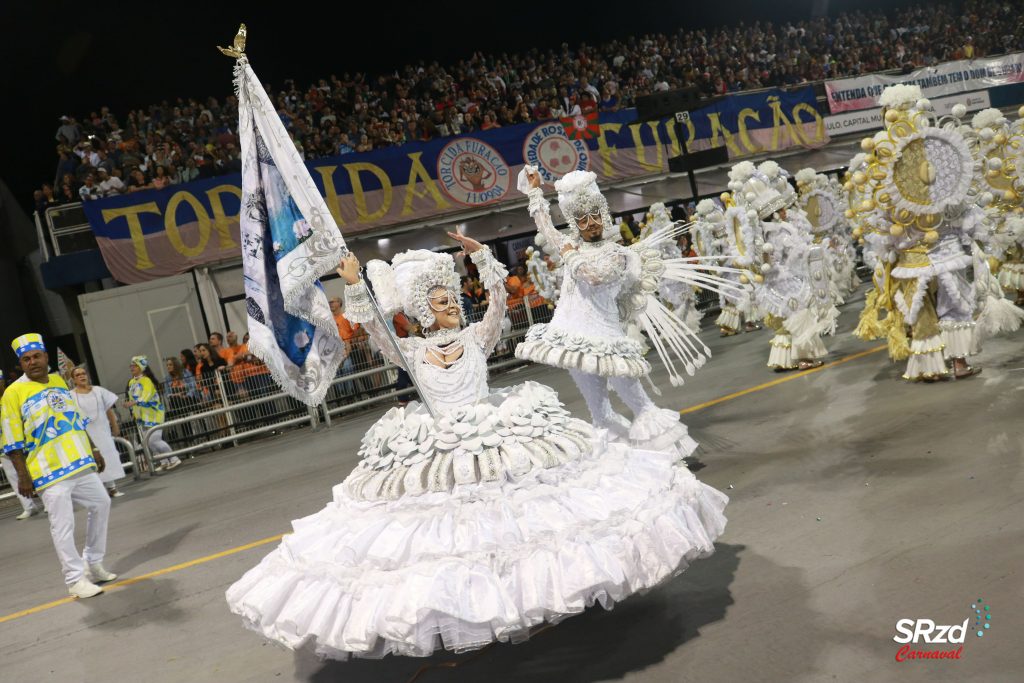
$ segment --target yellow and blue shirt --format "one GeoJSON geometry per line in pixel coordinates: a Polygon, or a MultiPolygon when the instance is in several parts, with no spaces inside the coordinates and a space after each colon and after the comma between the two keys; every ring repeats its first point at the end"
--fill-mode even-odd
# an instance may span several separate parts
{"type": "Polygon", "coordinates": [[[152,380],[144,375],[139,377],[130,379],[128,393],[135,404],[132,408],[132,413],[137,422],[147,428],[165,422],[165,413],[161,398],[152,380]]]}
{"type": "Polygon", "coordinates": [[[27,467],[35,489],[39,491],[81,472],[97,470],[96,463],[92,456],[92,445],[86,433],[83,421],[64,381],[56,374],[50,374],[46,384],[32,381],[23,376],[8,387],[0,401],[0,422],[2,426],[4,454],[18,449],[25,453],[27,467]]]}

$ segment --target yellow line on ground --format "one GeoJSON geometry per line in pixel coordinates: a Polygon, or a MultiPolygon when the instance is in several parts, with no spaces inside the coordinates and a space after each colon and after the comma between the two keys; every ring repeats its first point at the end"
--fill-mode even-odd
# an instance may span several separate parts
{"type": "MultiPolygon", "coordinates": [[[[819,367],[787,375],[774,380],[711,400],[679,411],[682,414],[690,413],[794,380],[883,350],[886,346],[882,345],[864,351],[849,355],[819,367]]],[[[135,577],[129,578],[106,585],[105,590],[125,587],[164,575],[189,568],[251,549],[279,541],[284,535],[280,534],[172,566],[135,577]]],[[[10,621],[74,602],[75,598],[67,597],[0,617],[0,624],[10,621]]]]}
{"type": "MultiPolygon", "coordinates": [[[[284,534],[280,534],[232,548],[145,574],[104,585],[105,592],[116,588],[129,586],[140,582],[192,567],[248,550],[278,541],[282,538],[284,534]]],[[[0,617],[0,623],[10,621],[74,602],[75,598],[68,597],[0,617]]]]}
{"type": "Polygon", "coordinates": [[[846,356],[818,367],[786,375],[771,381],[745,389],[699,404],[680,410],[680,414],[687,414],[769,388],[818,372],[843,364],[886,349],[885,344],[867,350],[846,356]]]}

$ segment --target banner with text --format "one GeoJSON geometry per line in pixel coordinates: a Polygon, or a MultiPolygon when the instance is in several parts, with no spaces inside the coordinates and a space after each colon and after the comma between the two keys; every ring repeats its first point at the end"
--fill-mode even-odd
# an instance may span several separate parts
{"type": "MultiPolygon", "coordinates": [[[[852,112],[846,112],[825,117],[826,128],[830,137],[860,132],[881,130],[883,126],[881,108],[875,108],[852,112]]],[[[968,112],[975,112],[992,106],[988,91],[978,91],[965,94],[937,98],[931,100],[934,110],[939,116],[949,115],[956,104],[964,104],[968,112]]]]}
{"type": "MultiPolygon", "coordinates": [[[[576,138],[573,126],[554,121],[517,125],[459,136],[310,161],[306,164],[344,236],[414,221],[444,217],[468,209],[486,207],[523,198],[515,189],[515,175],[524,164],[537,165],[547,184],[574,169],[593,170],[602,182],[667,172],[669,158],[681,153],[675,123],[671,120],[637,122],[635,109],[601,114],[593,139],[576,138]]],[[[239,175],[232,175],[84,203],[85,211],[109,270],[120,283],[137,283],[184,272],[197,265],[238,257],[240,252],[238,219],[241,192],[239,175]]],[[[729,97],[706,108],[694,110],[683,127],[683,137],[691,151],[726,145],[732,157],[785,149],[797,145],[818,147],[828,141],[824,119],[817,111],[812,87],[790,91],[774,90],[729,97]]]]}
{"type": "Polygon", "coordinates": [[[826,82],[825,87],[830,110],[833,114],[843,112],[861,110],[879,106],[878,99],[886,86],[898,84],[908,84],[920,86],[925,97],[930,98],[987,89],[996,86],[1024,82],[1024,53],[1014,53],[1000,57],[953,61],[915,70],[907,74],[891,75],[875,74],[826,82]]]}

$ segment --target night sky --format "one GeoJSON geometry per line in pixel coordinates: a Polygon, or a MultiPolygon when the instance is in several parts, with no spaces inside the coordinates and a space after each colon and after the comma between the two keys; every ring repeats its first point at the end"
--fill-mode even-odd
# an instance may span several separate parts
{"type": "MultiPolygon", "coordinates": [[[[0,159],[0,176],[28,208],[32,190],[52,179],[56,164],[54,134],[62,113],[79,118],[107,104],[123,123],[126,110],[178,97],[223,97],[231,92],[232,60],[217,52],[214,45],[229,45],[241,20],[248,25],[250,61],[263,82],[273,85],[290,76],[302,86],[319,77],[346,71],[380,72],[423,59],[447,62],[477,51],[497,52],[589,42],[651,31],[669,32],[683,26],[713,26],[758,18],[780,19],[806,17],[822,0],[775,2],[737,0],[727,3],[632,0],[625,2],[504,2],[495,4],[454,2],[385,3],[377,1],[353,8],[355,2],[253,3],[155,1],[133,3],[5,2],[0,10],[0,47],[6,139],[0,159]]],[[[892,5],[874,0],[832,1],[831,7],[892,5]]]]}

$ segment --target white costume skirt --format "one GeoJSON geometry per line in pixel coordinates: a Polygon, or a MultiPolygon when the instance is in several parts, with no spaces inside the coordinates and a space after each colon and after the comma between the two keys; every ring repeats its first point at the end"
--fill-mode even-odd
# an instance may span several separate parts
{"type": "Polygon", "coordinates": [[[650,363],[644,358],[644,349],[641,343],[623,334],[615,337],[592,335],[569,331],[554,324],[535,324],[528,329],[523,342],[516,347],[515,356],[520,359],[570,370],[577,370],[604,377],[627,377],[638,378],[650,374],[650,363]]]}
{"type": "Polygon", "coordinates": [[[293,522],[294,532],[226,592],[229,606],[253,630],[292,649],[306,647],[327,658],[380,657],[389,654],[427,656],[440,647],[459,652],[480,648],[494,641],[522,641],[535,626],[577,614],[597,602],[605,608],[681,573],[691,561],[708,556],[725,526],[726,495],[700,482],[672,454],[638,450],[606,441],[600,431],[591,451],[581,458],[550,468],[533,468],[521,477],[454,486],[454,490],[376,501],[356,501],[341,484],[334,489],[334,500],[318,513],[293,522]]]}

